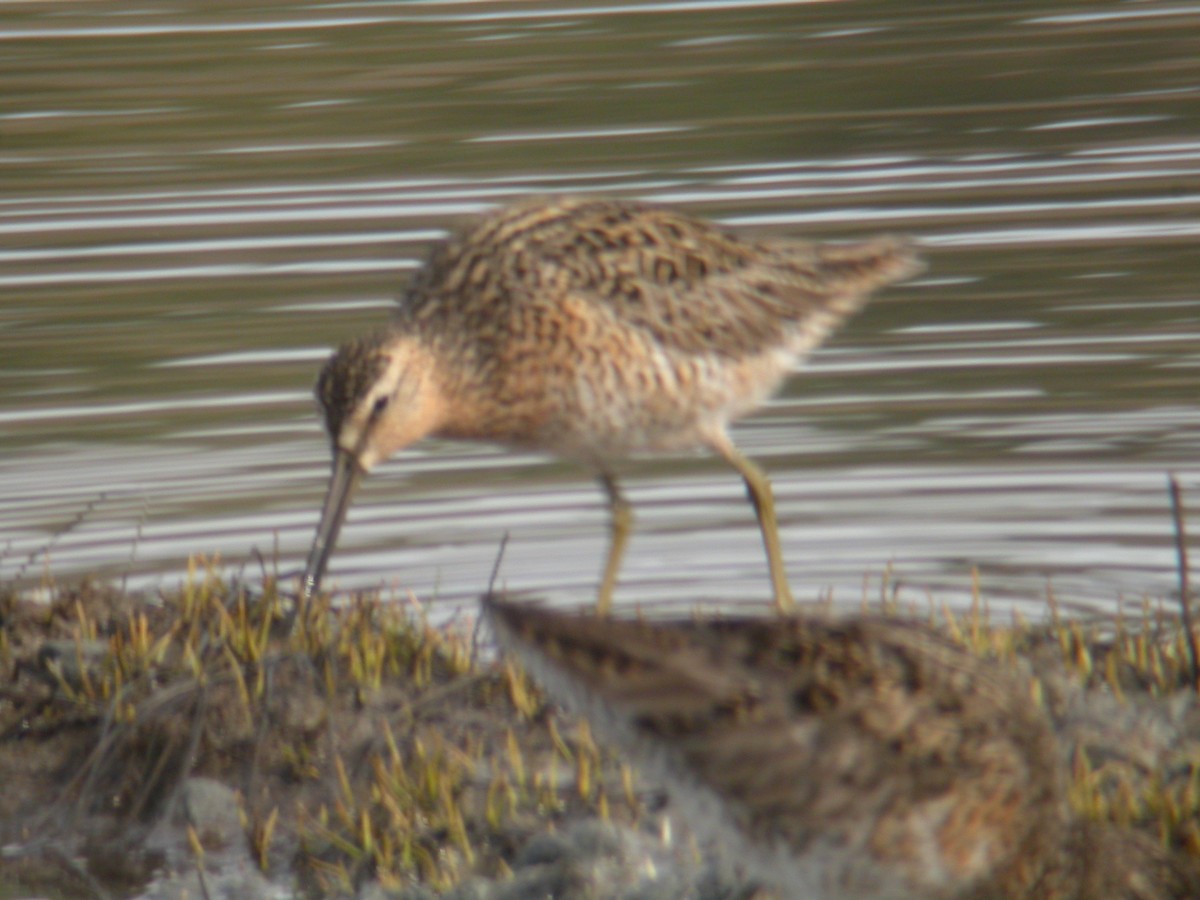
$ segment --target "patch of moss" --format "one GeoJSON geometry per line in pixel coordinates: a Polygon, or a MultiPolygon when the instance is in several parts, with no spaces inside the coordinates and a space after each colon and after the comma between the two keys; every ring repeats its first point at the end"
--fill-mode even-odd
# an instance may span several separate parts
{"type": "MultiPolygon", "coordinates": [[[[0,588],[0,663],[7,674],[0,696],[0,843],[13,849],[9,877],[43,893],[144,883],[161,860],[139,840],[175,805],[186,779],[206,775],[238,791],[243,836],[251,857],[267,875],[293,879],[310,896],[353,892],[370,881],[392,890],[420,884],[439,892],[474,876],[505,877],[520,845],[556,824],[591,815],[634,824],[646,814],[630,767],[595,744],[587,727],[549,707],[523,674],[506,663],[482,662],[464,626],[432,627],[419,604],[362,593],[337,606],[318,600],[294,629],[287,624],[279,588],[270,578],[252,588],[224,580],[199,559],[182,588],[149,598],[90,583],[54,589],[48,602],[20,599],[12,588],[0,588]]],[[[934,609],[927,618],[975,654],[1033,672],[1033,701],[1044,704],[1061,738],[1071,804],[1086,819],[1133,829],[1200,861],[1200,725],[1189,680],[1190,661],[1182,629],[1157,605],[1090,623],[1052,614],[1047,624],[997,624],[978,591],[972,610],[934,609]]],[[[189,827],[187,835],[198,864],[211,849],[209,836],[189,827]]],[[[886,589],[879,600],[885,612],[903,612],[886,589]]]]}
{"type": "Polygon", "coordinates": [[[315,895],[351,890],[371,879],[388,888],[420,883],[442,890],[472,875],[502,875],[518,845],[552,821],[588,813],[635,821],[639,812],[627,769],[597,748],[585,726],[569,723],[547,706],[523,675],[506,666],[478,664],[470,636],[458,628],[432,628],[416,604],[386,602],[377,594],[354,595],[345,605],[314,604],[298,628],[287,628],[277,587],[271,580],[253,590],[221,579],[198,561],[182,589],[155,597],[134,597],[93,583],[56,591],[49,604],[4,597],[0,653],[11,678],[0,698],[0,783],[22,787],[0,793],[0,844],[81,848],[88,868],[119,844],[133,881],[153,867],[129,849],[174,802],[183,782],[194,775],[215,778],[238,790],[250,853],[266,873],[290,866],[300,873],[300,887],[315,895]]]}

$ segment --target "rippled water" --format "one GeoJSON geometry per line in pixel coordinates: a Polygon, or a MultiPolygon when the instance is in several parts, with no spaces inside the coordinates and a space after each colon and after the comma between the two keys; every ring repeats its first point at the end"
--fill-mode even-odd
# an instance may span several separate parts
{"type": "MultiPolygon", "coordinates": [[[[792,585],[799,599],[855,603],[889,589],[914,602],[967,603],[975,567],[992,606],[1041,615],[1048,589],[1063,603],[1102,609],[1170,594],[1176,575],[1164,475],[1175,471],[1192,506],[1200,507],[1200,55],[1200,5],[1172,3],[745,3],[701,1],[614,4],[362,3],[196,4],[128,11],[90,2],[16,6],[0,19],[0,364],[0,577],[30,584],[93,572],[144,587],[179,578],[189,553],[215,553],[231,569],[296,571],[310,540],[326,476],[327,448],[309,395],[316,368],[335,343],[380,320],[430,245],[465,216],[527,193],[582,191],[644,197],[765,233],[843,238],[890,230],[914,235],[931,263],[920,280],[888,292],[823,349],[767,410],[736,428],[738,444],[773,473],[792,585]]],[[[439,603],[474,597],[486,584],[505,534],[501,583],[570,603],[591,601],[605,544],[605,514],[591,477],[560,461],[430,441],[372,475],[360,493],[331,570],[331,584],[390,586],[439,603]]],[[[770,593],[756,527],[737,475],[700,456],[631,463],[626,482],[639,517],[617,601],[626,605],[761,604],[770,593]]]]}

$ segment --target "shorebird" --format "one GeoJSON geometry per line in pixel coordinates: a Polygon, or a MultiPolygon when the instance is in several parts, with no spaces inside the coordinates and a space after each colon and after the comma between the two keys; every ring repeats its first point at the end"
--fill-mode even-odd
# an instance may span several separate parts
{"type": "MultiPolygon", "coordinates": [[[[483,608],[501,647],[516,659],[554,700],[589,719],[598,738],[613,742],[645,781],[667,788],[673,812],[699,836],[742,864],[746,876],[788,898],[1015,898],[1069,896],[1077,883],[1050,873],[1059,864],[1077,865],[1061,851],[1072,844],[1060,757],[1047,714],[1031,697],[1029,681],[969,653],[927,628],[897,619],[870,617],[844,621],[784,617],[644,622],[563,613],[488,597],[483,608]]],[[[1114,880],[1111,896],[1131,896],[1114,880]]]]}
{"type": "Polygon", "coordinates": [[[793,603],[783,561],[770,483],[762,471],[736,449],[728,433],[729,423],[760,406],[801,359],[865,302],[870,290],[913,274],[920,267],[906,242],[886,237],[847,245],[746,237],[670,209],[626,200],[568,197],[525,201],[487,214],[438,247],[412,281],[390,323],[337,349],[318,377],[316,392],[333,446],[333,471],[300,588],[302,605],[318,589],[358,480],[380,462],[426,436],[485,441],[569,457],[596,471],[610,510],[610,542],[598,593],[597,611],[608,613],[633,517],[611,466],[631,454],[709,447],[741,474],[758,517],[777,608],[788,609],[793,603]]]}
{"type": "Polygon", "coordinates": [[[482,607],[501,648],[525,668],[551,699],[588,718],[597,737],[615,744],[644,780],[667,789],[674,813],[700,838],[741,865],[743,875],[786,900],[1188,900],[1200,897],[1200,866],[1189,852],[1166,846],[1154,830],[1124,826],[1071,811],[1066,763],[1090,755],[1091,737],[1068,729],[1034,698],[1032,678],[1020,667],[978,657],[927,626],[894,617],[866,616],[839,620],[796,616],[669,621],[619,621],[512,603],[488,595],[482,607]]]}

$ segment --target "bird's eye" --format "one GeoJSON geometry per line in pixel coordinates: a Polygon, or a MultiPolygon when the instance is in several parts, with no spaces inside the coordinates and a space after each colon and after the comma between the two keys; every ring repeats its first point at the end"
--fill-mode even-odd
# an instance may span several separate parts
{"type": "Polygon", "coordinates": [[[372,406],[371,417],[375,418],[381,415],[386,409],[389,403],[390,397],[387,395],[382,395],[376,398],[372,406]]]}

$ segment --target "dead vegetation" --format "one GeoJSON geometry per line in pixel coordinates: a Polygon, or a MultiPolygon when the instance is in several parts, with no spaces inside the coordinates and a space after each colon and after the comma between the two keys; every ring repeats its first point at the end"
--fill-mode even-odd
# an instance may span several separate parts
{"type": "MultiPolygon", "coordinates": [[[[315,606],[298,629],[286,629],[277,587],[229,584],[198,563],[180,591],[151,599],[96,585],[57,589],[48,603],[21,599],[10,589],[0,597],[0,884],[53,896],[117,896],[135,893],[181,853],[153,837],[177,813],[189,784],[206,778],[236,791],[235,837],[266,877],[310,896],[353,895],[370,883],[392,892],[421,884],[437,894],[472,876],[505,879],[518,849],[534,836],[583,818],[645,823],[649,802],[627,766],[592,743],[587,727],[549,708],[520,672],[478,659],[467,627],[432,628],[418,606],[360,594],[341,607],[315,606]]],[[[935,613],[931,620],[977,654],[1032,669],[1072,774],[1071,803],[1087,819],[1133,830],[1191,866],[1200,866],[1200,733],[1186,632],[1159,607],[1146,604],[1135,617],[1088,623],[1055,617],[1050,626],[994,625],[982,601],[968,614],[935,613]]],[[[200,871],[231,834],[184,817],[185,854],[200,871]]]]}
{"type": "MultiPolygon", "coordinates": [[[[570,815],[603,814],[631,820],[639,815],[628,772],[592,744],[586,728],[564,722],[546,708],[522,676],[503,666],[473,666],[470,635],[425,625],[419,611],[361,595],[342,608],[314,607],[300,630],[282,633],[279,602],[272,584],[256,595],[198,569],[182,590],[151,602],[90,584],[59,592],[48,605],[3,598],[0,662],[7,673],[0,700],[0,843],[9,847],[4,866],[30,888],[48,883],[62,889],[138,884],[163,860],[137,851],[157,822],[170,813],[186,780],[200,775],[236,789],[250,854],[268,874],[294,868],[301,888],[309,894],[349,893],[369,880],[390,888],[419,882],[441,890],[474,873],[501,876],[518,845],[547,824],[570,815]]],[[[204,853],[204,834],[191,833],[194,852],[204,853]]]]}

